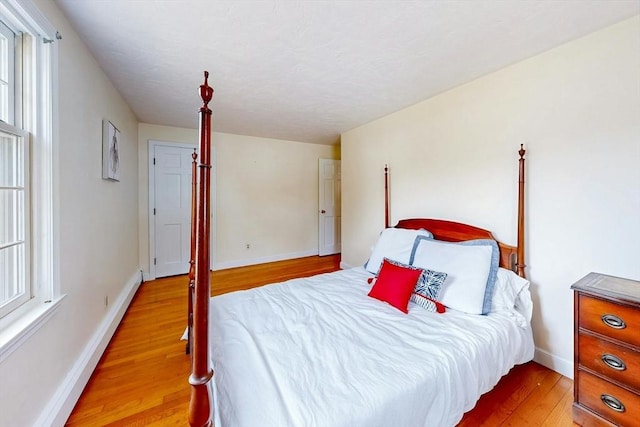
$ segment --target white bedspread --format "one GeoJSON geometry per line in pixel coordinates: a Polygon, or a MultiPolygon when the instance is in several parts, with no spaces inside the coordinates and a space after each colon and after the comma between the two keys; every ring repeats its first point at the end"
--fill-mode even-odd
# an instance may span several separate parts
{"type": "Polygon", "coordinates": [[[365,280],[372,276],[360,267],[224,295],[212,298],[210,337],[215,387],[216,418],[218,427],[295,427],[454,426],[474,406],[480,395],[490,390],[512,366],[532,360],[534,348],[530,326],[518,326],[518,316],[506,311],[486,315],[469,315],[449,310],[443,314],[429,312],[411,303],[408,316],[384,303],[366,296],[371,286],[365,280]]]}

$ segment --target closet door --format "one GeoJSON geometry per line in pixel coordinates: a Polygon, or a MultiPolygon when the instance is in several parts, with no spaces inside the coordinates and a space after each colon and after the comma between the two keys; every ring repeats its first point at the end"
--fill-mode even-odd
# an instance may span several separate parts
{"type": "Polygon", "coordinates": [[[341,177],[340,160],[324,159],[319,159],[319,255],[329,255],[341,252],[341,177]]]}
{"type": "Polygon", "coordinates": [[[152,190],[154,194],[153,219],[155,240],[154,255],[155,277],[163,277],[188,273],[190,256],[191,212],[191,179],[193,147],[156,145],[154,149],[154,162],[153,166],[154,186],[152,190]]]}

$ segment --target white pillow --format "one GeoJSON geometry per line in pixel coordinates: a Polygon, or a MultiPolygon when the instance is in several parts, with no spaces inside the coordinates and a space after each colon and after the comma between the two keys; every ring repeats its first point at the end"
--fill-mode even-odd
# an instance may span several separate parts
{"type": "Polygon", "coordinates": [[[530,282],[519,276],[514,272],[503,268],[499,268],[492,301],[492,311],[503,311],[516,312],[522,315],[525,324],[531,321],[532,315],[532,304],[529,290],[530,282]]]}
{"type": "Polygon", "coordinates": [[[429,231],[422,229],[418,230],[395,228],[386,228],[380,235],[374,247],[373,247],[371,256],[365,265],[366,270],[374,274],[377,274],[384,258],[385,258],[408,265],[416,237],[423,236],[430,239],[432,235],[429,231]]]}
{"type": "Polygon", "coordinates": [[[499,260],[499,250],[495,241],[487,239],[483,239],[459,242],[446,242],[418,237],[415,242],[410,261],[410,265],[446,273],[447,277],[439,296],[440,302],[450,308],[472,314],[486,314],[490,312],[494,286],[496,278],[499,260]]]}

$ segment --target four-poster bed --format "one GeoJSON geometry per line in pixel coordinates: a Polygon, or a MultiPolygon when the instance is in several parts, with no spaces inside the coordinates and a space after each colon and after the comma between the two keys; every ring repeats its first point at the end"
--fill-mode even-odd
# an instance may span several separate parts
{"type": "MultiPolygon", "coordinates": [[[[515,247],[497,242],[489,231],[465,224],[435,219],[405,219],[389,229],[388,169],[385,165],[385,228],[365,266],[223,295],[209,299],[209,232],[210,110],[207,105],[214,93],[207,83],[205,71],[205,83],[200,87],[204,104],[200,111],[200,156],[193,240],[195,244],[194,268],[189,280],[193,285],[193,316],[191,334],[192,373],[189,379],[192,386],[189,420],[192,426],[210,426],[214,419],[217,427],[321,425],[326,426],[353,426],[398,425],[408,426],[453,425],[515,365],[532,360],[534,350],[530,322],[532,305],[524,270],[524,148],[519,150],[518,243],[515,247]],[[475,314],[453,301],[442,315],[405,300],[405,309],[378,301],[372,291],[384,280],[387,262],[396,263],[401,271],[419,271],[421,281],[430,268],[432,245],[444,245],[446,250],[472,255],[460,259],[480,261],[481,311],[475,314]],[[393,233],[386,230],[397,230],[408,243],[399,249],[396,241],[389,249],[381,242],[393,233]],[[381,268],[373,262],[374,254],[381,255],[381,268]]],[[[441,270],[439,287],[446,291],[461,286],[458,273],[464,276],[468,271],[441,270]]],[[[459,268],[445,260],[443,265],[459,268]]]]}

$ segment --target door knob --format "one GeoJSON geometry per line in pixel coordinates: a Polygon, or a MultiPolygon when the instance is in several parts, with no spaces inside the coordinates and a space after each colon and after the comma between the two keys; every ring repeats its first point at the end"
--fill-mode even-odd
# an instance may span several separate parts
{"type": "Polygon", "coordinates": [[[322,214],[326,213],[326,212],[323,208],[321,211],[322,214]]]}

